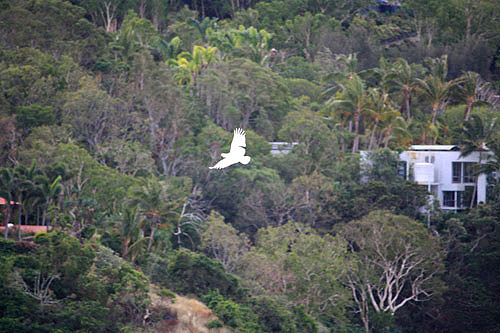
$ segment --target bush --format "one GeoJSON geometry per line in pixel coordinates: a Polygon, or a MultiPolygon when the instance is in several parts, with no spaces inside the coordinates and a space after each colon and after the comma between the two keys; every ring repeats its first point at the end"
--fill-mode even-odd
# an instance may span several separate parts
{"type": "Polygon", "coordinates": [[[173,299],[177,298],[176,297],[176,294],[173,292],[167,289],[161,289],[159,292],[160,295],[166,297],[173,299]]]}
{"type": "Polygon", "coordinates": [[[166,277],[166,286],[178,293],[185,294],[194,294],[200,297],[214,290],[218,290],[222,295],[236,300],[244,298],[244,291],[239,285],[239,281],[235,276],[225,273],[223,265],[213,260],[202,254],[198,254],[184,249],[177,251],[173,259],[168,266],[166,277]]]}
{"type": "Polygon", "coordinates": [[[226,299],[217,291],[213,291],[202,297],[202,300],[224,324],[241,332],[261,332],[263,331],[257,317],[250,308],[241,305],[231,300],[226,299]]]}
{"type": "Polygon", "coordinates": [[[219,320],[213,319],[207,324],[207,328],[210,329],[215,328],[219,328],[223,327],[223,323],[219,320]]]}

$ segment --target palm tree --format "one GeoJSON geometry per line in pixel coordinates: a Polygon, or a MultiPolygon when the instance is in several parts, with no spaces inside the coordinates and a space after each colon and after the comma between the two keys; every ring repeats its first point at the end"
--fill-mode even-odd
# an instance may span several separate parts
{"type": "Polygon", "coordinates": [[[398,115],[394,115],[394,113],[389,113],[384,122],[385,126],[382,132],[383,136],[383,140],[384,148],[388,147],[390,139],[395,138],[398,140],[400,145],[407,145],[411,140],[411,136],[408,130],[408,123],[404,119],[404,118],[398,115]]]}
{"type": "Polygon", "coordinates": [[[162,181],[158,181],[154,174],[150,179],[144,180],[139,186],[133,187],[130,194],[131,198],[130,203],[135,206],[138,206],[145,216],[149,218],[151,222],[151,230],[147,251],[150,252],[154,239],[155,232],[163,217],[171,204],[169,196],[167,184],[162,181]]]}
{"type": "Polygon", "coordinates": [[[340,97],[338,98],[333,97],[327,101],[327,106],[330,106],[335,109],[349,114],[354,123],[354,138],[352,152],[357,153],[359,146],[359,133],[361,116],[369,106],[370,100],[363,81],[358,75],[352,74],[350,78],[339,84],[342,90],[340,97]]]}
{"type": "Polygon", "coordinates": [[[42,225],[47,225],[47,231],[49,231],[50,223],[46,219],[46,215],[48,207],[52,204],[53,200],[62,192],[63,188],[62,184],[60,183],[62,179],[60,175],[56,177],[56,179],[52,181],[45,175],[40,175],[35,178],[35,182],[41,198],[42,202],[42,225]]]}
{"type": "Polygon", "coordinates": [[[207,37],[207,30],[210,29],[214,31],[218,31],[217,22],[217,18],[210,18],[206,17],[202,20],[200,21],[196,20],[198,19],[188,18],[187,23],[197,29],[200,34],[201,37],[203,42],[206,43],[208,42],[207,37]]]}
{"type": "Polygon", "coordinates": [[[487,89],[490,85],[487,81],[482,80],[479,74],[471,71],[467,71],[458,79],[453,92],[453,95],[459,103],[462,103],[466,105],[466,109],[464,115],[464,121],[468,121],[470,117],[472,110],[474,106],[485,105],[490,104],[485,101],[481,101],[480,98],[481,92],[487,89]]]}
{"type": "Polygon", "coordinates": [[[134,253],[137,253],[136,248],[141,242],[145,240],[143,231],[141,229],[141,219],[136,207],[126,207],[121,215],[120,221],[121,223],[120,230],[122,238],[122,251],[121,253],[123,258],[127,258],[127,255],[131,254],[131,261],[134,262],[134,253]]]}
{"type": "Polygon", "coordinates": [[[431,104],[432,112],[431,121],[432,125],[435,125],[437,118],[438,114],[443,110],[447,103],[450,95],[451,90],[454,86],[455,82],[451,81],[447,82],[442,80],[439,76],[435,75],[428,75],[425,80],[417,79],[419,83],[418,90],[425,99],[431,104]]]}
{"type": "Polygon", "coordinates": [[[460,145],[461,157],[467,156],[474,152],[479,152],[479,156],[478,167],[475,171],[476,174],[473,194],[471,199],[470,208],[474,206],[474,201],[477,191],[478,176],[486,170],[481,166],[483,159],[483,155],[486,150],[488,145],[492,143],[495,138],[492,137],[495,132],[496,124],[496,118],[490,123],[484,123],[482,118],[477,115],[472,115],[471,119],[464,124],[463,129],[464,138],[462,144],[460,145]]]}
{"type": "Polygon", "coordinates": [[[442,111],[448,102],[452,89],[457,85],[460,80],[447,81],[448,70],[447,63],[447,55],[444,55],[440,58],[426,58],[425,63],[428,69],[426,78],[424,80],[420,79],[417,79],[418,83],[417,91],[431,104],[432,111],[431,122],[434,127],[435,125],[438,114],[442,111]]]}
{"type": "Polygon", "coordinates": [[[366,112],[373,120],[373,125],[372,129],[369,143],[368,150],[373,150],[375,143],[375,137],[377,129],[379,122],[384,120],[388,117],[392,116],[396,116],[399,114],[393,108],[388,94],[384,93],[377,89],[370,89],[369,92],[370,104],[366,112]]]}
{"type": "MultiPolygon", "coordinates": [[[[399,58],[395,62],[392,68],[384,77],[385,84],[390,90],[399,92],[402,96],[406,114],[406,120],[409,122],[411,118],[411,102],[413,93],[416,91],[419,83],[418,80],[420,73],[416,64],[409,64],[405,59],[399,58]]],[[[403,108],[403,104],[401,105],[401,112],[403,108]]]]}
{"type": "Polygon", "coordinates": [[[15,174],[13,169],[8,168],[4,168],[0,170],[0,196],[6,200],[6,210],[5,229],[4,238],[7,239],[8,237],[8,223],[10,220],[12,213],[14,202],[16,195],[16,189],[17,187],[15,174]]]}
{"type": "Polygon", "coordinates": [[[25,224],[27,224],[30,211],[30,209],[38,200],[39,194],[36,187],[35,180],[36,176],[41,174],[42,172],[37,166],[35,161],[33,160],[31,165],[28,169],[22,165],[18,165],[14,170],[15,178],[16,176],[17,187],[16,194],[17,192],[17,197],[16,201],[21,204],[21,209],[19,210],[18,221],[18,238],[21,239],[21,230],[22,212],[25,217],[25,224]]]}

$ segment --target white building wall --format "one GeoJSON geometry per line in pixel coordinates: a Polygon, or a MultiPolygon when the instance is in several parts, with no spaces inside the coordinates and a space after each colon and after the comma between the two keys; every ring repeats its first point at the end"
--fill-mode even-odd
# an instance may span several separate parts
{"type": "MultiPolygon", "coordinates": [[[[430,163],[434,164],[434,179],[431,184],[435,192],[434,194],[440,202],[443,209],[450,209],[443,206],[443,191],[457,191],[464,192],[466,186],[474,186],[474,182],[466,183],[454,183],[452,177],[453,173],[452,162],[471,162],[475,163],[479,162],[479,152],[475,152],[465,157],[460,157],[461,151],[422,151],[414,150],[412,151],[406,151],[400,154],[401,161],[407,161],[407,171],[408,179],[415,179],[412,175],[413,171],[413,167],[415,163],[430,163]]],[[[486,175],[481,175],[478,178],[477,199],[477,203],[486,201],[486,175]]],[[[487,153],[483,153],[482,162],[485,163],[487,153]]],[[[424,184],[421,185],[430,185],[424,184]]]]}

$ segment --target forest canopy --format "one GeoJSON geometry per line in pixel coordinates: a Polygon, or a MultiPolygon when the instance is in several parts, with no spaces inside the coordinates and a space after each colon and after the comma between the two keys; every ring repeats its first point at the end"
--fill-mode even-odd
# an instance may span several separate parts
{"type": "Polygon", "coordinates": [[[204,303],[207,324],[197,330],[216,333],[224,328],[237,332],[491,332],[499,330],[500,181],[500,7],[497,0],[403,0],[399,1],[345,0],[168,0],[0,0],[0,190],[3,239],[0,243],[0,332],[154,332],[180,327],[181,315],[172,309],[184,295],[204,303]],[[412,145],[455,145],[465,155],[478,150],[486,153],[483,165],[471,169],[472,177],[487,176],[486,202],[468,205],[459,211],[442,210],[437,202],[430,202],[427,188],[398,175],[398,155],[412,145]],[[209,170],[230,147],[234,128],[245,129],[249,165],[238,164],[222,170],[209,170]],[[270,142],[296,143],[287,154],[272,154],[270,142]],[[371,163],[363,163],[360,151],[369,151],[371,163]],[[38,226],[40,233],[24,232],[26,226],[38,226]]]}

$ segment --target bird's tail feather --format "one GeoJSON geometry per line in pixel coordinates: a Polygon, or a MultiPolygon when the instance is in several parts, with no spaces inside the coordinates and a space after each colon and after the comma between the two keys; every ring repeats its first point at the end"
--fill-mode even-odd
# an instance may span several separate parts
{"type": "Polygon", "coordinates": [[[243,164],[245,164],[245,165],[249,163],[251,159],[251,157],[247,156],[243,156],[240,162],[243,164]]]}

